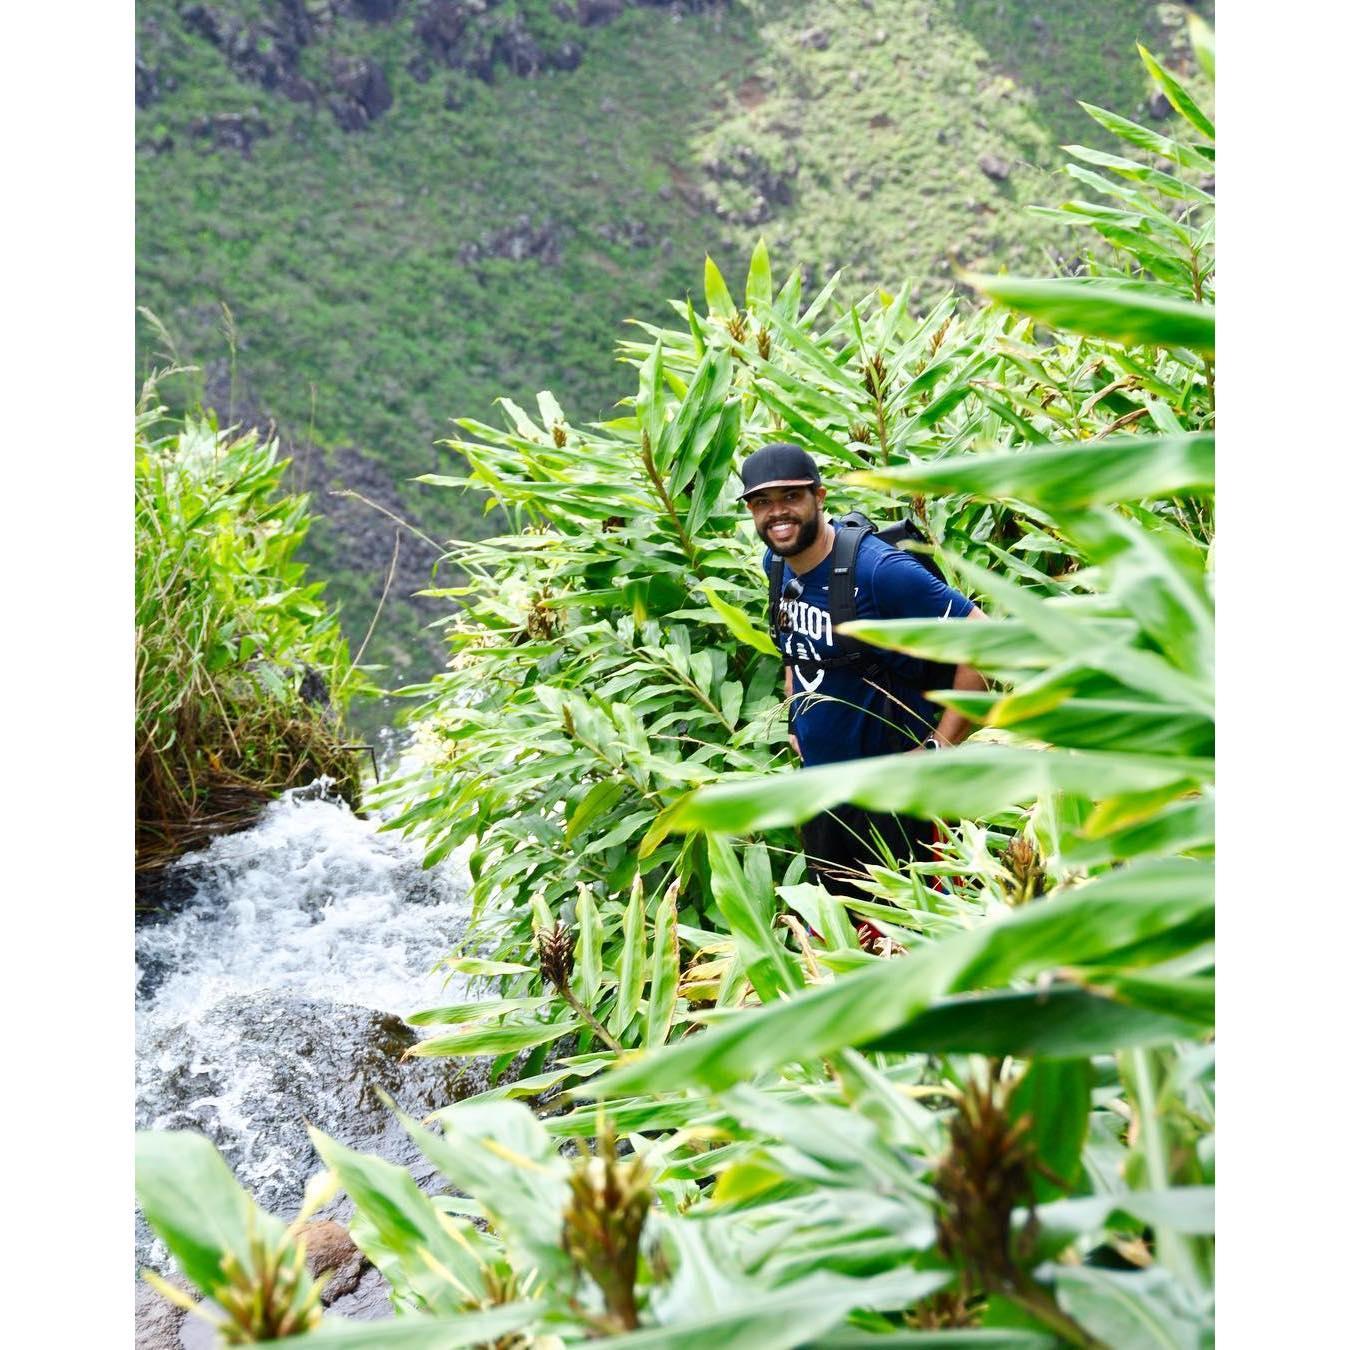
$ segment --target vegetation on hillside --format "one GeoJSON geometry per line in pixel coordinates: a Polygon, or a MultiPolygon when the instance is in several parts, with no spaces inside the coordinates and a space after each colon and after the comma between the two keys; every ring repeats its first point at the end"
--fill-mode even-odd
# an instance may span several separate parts
{"type": "Polygon", "coordinates": [[[136,871],[154,870],[215,835],[248,824],[268,799],[326,773],[349,802],[358,800],[358,760],[342,743],[339,712],[369,684],[352,665],[335,614],[321,600],[322,583],[310,583],[295,555],[312,520],[305,499],[280,492],[286,465],[274,440],[263,442],[253,431],[238,435],[198,418],[169,420],[153,380],[145,388],[137,414],[135,462],[136,516],[136,871]]]}
{"type": "MultiPolygon", "coordinates": [[[[295,462],[294,480],[324,514],[306,548],[343,605],[353,643],[371,620],[392,550],[390,522],[325,488],[357,488],[439,539],[486,533],[465,500],[407,486],[414,474],[459,471],[454,454],[434,447],[449,408],[487,420],[498,394],[523,402],[537,388],[565,389],[577,423],[606,418],[625,389],[611,357],[612,336],[627,318],[660,321],[660,296],[699,292],[697,261],[709,250],[739,274],[758,238],[801,263],[808,292],[841,266],[850,298],[894,276],[912,278],[911,307],[928,307],[953,280],[952,261],[1044,271],[1075,248],[1065,230],[1022,209],[1055,191],[1048,177],[1061,141],[1101,142],[1101,132],[1068,94],[1135,114],[1149,96],[1148,78],[1127,56],[1136,38],[1158,48],[1179,31],[1179,5],[1084,6],[1065,0],[942,3],[938,0],[740,0],[733,4],[502,3],[226,0],[190,5],[141,0],[137,38],[144,106],[138,115],[138,293],[206,376],[196,387],[164,385],[176,407],[215,406],[224,422],[274,419],[295,462]],[[464,28],[432,26],[427,16],[461,13],[464,28]]],[[[404,603],[429,569],[405,531],[400,572],[371,649],[401,680],[437,667],[436,639],[416,636],[430,611],[404,603]]],[[[160,360],[157,334],[140,330],[142,368],[160,360]]]]}
{"type": "MultiPolygon", "coordinates": [[[[739,295],[708,265],[702,306],[676,302],[680,323],[625,346],[638,385],[622,417],[584,427],[543,394],[537,420],[510,404],[506,431],[465,419],[468,482],[502,500],[513,533],[479,545],[454,638],[460,665],[428,688],[426,768],[396,789],[435,852],[472,831],[478,950],[455,954],[458,970],[497,979],[499,998],[423,1011],[423,1055],[500,1055],[575,1033],[576,1053],[404,1127],[455,1193],[428,1198],[404,1171],[312,1131],[322,1163],[358,1206],[353,1235],[392,1283],[400,1344],[684,1346],[866,1346],[943,1339],[1004,1347],[1205,1346],[1213,1341],[1213,509],[1214,447],[1212,123],[1181,84],[1144,54],[1188,130],[1177,138],[1098,110],[1123,153],[1074,152],[1094,192],[1054,209],[1100,234],[1109,259],[1070,279],[970,278],[994,303],[970,316],[944,301],[915,318],[902,290],[840,304],[832,282],[807,302],[799,271],[776,283],[768,249],[756,249],[739,295]],[[760,646],[763,585],[729,479],[734,458],[785,431],[800,437],[871,506],[906,501],[944,564],[991,616],[983,623],[859,622],[865,640],[990,673],[990,692],[937,695],[985,728],[960,749],[764,775],[777,746],[774,661],[760,646]],[[841,800],[949,821],[941,860],[905,871],[872,867],[865,902],[806,883],[777,830],[841,800]],[[851,921],[864,916],[882,933],[881,950],[862,950],[851,921]]],[[[140,1192],[147,1215],[207,1294],[239,1282],[225,1258],[264,1227],[273,1265],[296,1250],[277,1223],[264,1223],[204,1140],[143,1136],[140,1192]]],[[[311,1342],[359,1341],[359,1330],[320,1326],[311,1342]]],[[[1208,31],[1195,27],[1197,57],[1213,73],[1208,31]]]]}

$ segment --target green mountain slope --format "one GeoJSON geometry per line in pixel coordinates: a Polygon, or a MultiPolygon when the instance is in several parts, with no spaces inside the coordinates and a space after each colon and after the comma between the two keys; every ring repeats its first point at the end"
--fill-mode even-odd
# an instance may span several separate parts
{"type": "MultiPolygon", "coordinates": [[[[1023,209],[1064,195],[1052,176],[1061,142],[1099,139],[1075,97],[1138,114],[1149,96],[1133,47],[1138,38],[1166,56],[1184,51],[1183,6],[1148,3],[1081,5],[1068,0],[683,0],[217,0],[210,4],[138,0],[138,300],[163,320],[178,351],[203,369],[175,391],[184,404],[202,396],[224,419],[273,420],[328,521],[309,549],[358,644],[377,607],[396,527],[366,505],[328,492],[346,483],[441,540],[485,527],[406,479],[454,467],[435,443],[455,416],[494,417],[491,399],[553,389],[574,422],[608,416],[622,388],[612,350],[624,319],[662,317],[655,297],[700,294],[704,251],[737,275],[761,233],[778,259],[797,259],[816,282],[846,266],[850,292],[914,277],[917,300],[930,300],[946,285],[952,261],[1044,271],[1077,245],[1023,209]]],[[[427,673],[436,649],[406,593],[424,583],[436,550],[403,532],[392,592],[366,657],[387,661],[392,681],[427,673]]],[[[137,330],[140,368],[163,364],[165,337],[144,319],[137,330]]]]}

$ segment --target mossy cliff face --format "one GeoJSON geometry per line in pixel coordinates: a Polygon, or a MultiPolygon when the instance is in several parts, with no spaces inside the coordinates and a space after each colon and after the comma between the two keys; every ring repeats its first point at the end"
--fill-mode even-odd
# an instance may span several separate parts
{"type": "MultiPolygon", "coordinates": [[[[1150,3],[1084,6],[1065,0],[569,0],[140,0],[137,24],[138,300],[164,319],[180,354],[203,368],[173,391],[183,404],[202,397],[227,420],[274,421],[326,517],[306,547],[341,603],[354,648],[374,616],[392,556],[394,524],[374,510],[325,490],[349,485],[440,539],[483,532],[484,522],[406,481],[415,474],[454,470],[437,442],[454,416],[493,417],[492,398],[553,389],[575,423],[608,416],[625,384],[612,362],[613,336],[624,318],[662,319],[661,296],[699,293],[705,251],[736,274],[759,235],[818,282],[842,265],[854,291],[913,277],[921,301],[948,285],[951,261],[1041,270],[1078,247],[1022,208],[1063,195],[1047,176],[1062,141],[1097,139],[1074,97],[1149,117],[1134,39],[1183,61],[1182,6],[1150,3]]],[[[429,672],[437,649],[407,594],[425,583],[433,548],[404,531],[389,596],[366,657],[388,661],[391,683],[429,672]]],[[[142,369],[163,363],[164,339],[142,323],[138,357],[142,369]]]]}

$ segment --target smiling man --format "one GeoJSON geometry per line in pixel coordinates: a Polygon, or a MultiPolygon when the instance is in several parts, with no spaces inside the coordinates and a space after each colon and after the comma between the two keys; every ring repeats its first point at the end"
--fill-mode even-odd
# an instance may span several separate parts
{"type": "MultiPolygon", "coordinates": [[[[774,594],[770,596],[772,628],[785,665],[791,743],[807,767],[907,751],[939,750],[959,744],[972,730],[967,720],[925,698],[925,690],[986,688],[984,679],[969,666],[945,666],[852,641],[837,633],[842,597],[851,593],[852,618],[981,618],[981,611],[911,554],[884,541],[870,527],[845,516],[838,525],[824,518],[825,488],[814,460],[800,446],[780,441],[755,450],[742,465],[743,499],[767,548],[763,561],[774,594]],[[845,529],[859,535],[836,547],[845,529]]],[[[802,831],[807,858],[817,879],[833,890],[868,897],[851,883],[888,851],[902,862],[927,856],[922,847],[933,837],[931,824],[913,818],[868,812],[846,803],[807,822],[802,831]]]]}

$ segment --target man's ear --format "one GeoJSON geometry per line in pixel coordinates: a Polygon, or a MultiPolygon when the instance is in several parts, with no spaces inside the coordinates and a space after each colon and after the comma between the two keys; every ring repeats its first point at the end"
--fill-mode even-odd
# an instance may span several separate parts
{"type": "Polygon", "coordinates": [[[822,484],[815,489],[815,493],[818,506],[824,506],[827,488],[822,484]]]}

